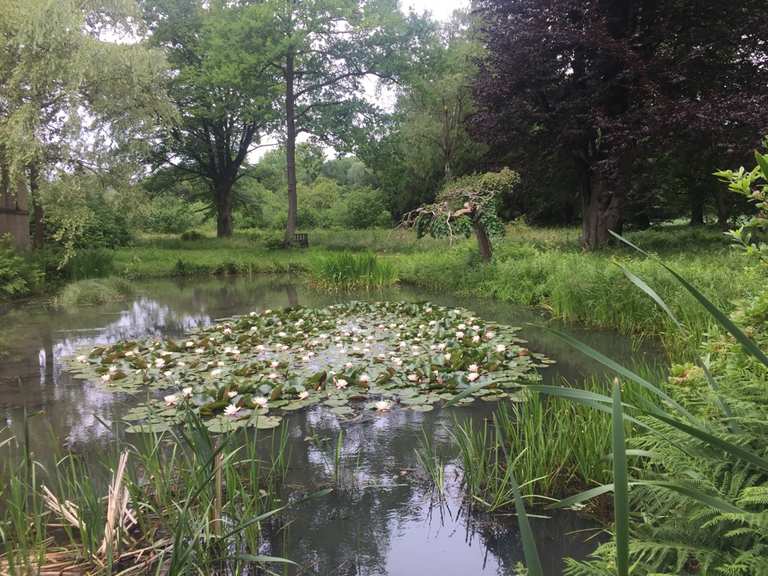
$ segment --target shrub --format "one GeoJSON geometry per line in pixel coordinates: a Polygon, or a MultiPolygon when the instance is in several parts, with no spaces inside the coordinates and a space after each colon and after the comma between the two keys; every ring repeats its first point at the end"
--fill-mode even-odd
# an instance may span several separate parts
{"type": "Polygon", "coordinates": [[[143,217],[143,222],[140,223],[141,228],[148,231],[163,233],[182,233],[200,224],[203,220],[202,213],[205,205],[190,202],[179,197],[170,195],[161,195],[152,199],[143,217]]]}
{"type": "Polygon", "coordinates": [[[40,271],[30,262],[15,252],[9,237],[0,237],[0,299],[16,297],[27,295],[38,287],[42,279],[40,271]]]}

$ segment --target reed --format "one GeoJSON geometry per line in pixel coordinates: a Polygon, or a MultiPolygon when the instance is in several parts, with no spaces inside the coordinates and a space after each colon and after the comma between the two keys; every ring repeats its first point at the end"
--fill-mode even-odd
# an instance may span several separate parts
{"type": "Polygon", "coordinates": [[[384,288],[396,284],[398,279],[394,266],[371,253],[361,253],[341,252],[318,258],[312,262],[310,268],[313,282],[318,285],[329,289],[348,290],[368,290],[384,288]]]}

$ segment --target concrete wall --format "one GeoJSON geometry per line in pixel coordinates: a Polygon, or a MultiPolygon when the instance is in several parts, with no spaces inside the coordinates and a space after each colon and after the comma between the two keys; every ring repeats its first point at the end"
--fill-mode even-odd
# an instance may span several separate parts
{"type": "Polygon", "coordinates": [[[10,233],[16,246],[21,249],[26,249],[30,247],[30,234],[28,204],[28,192],[26,182],[21,179],[16,182],[15,190],[12,194],[10,185],[4,190],[0,190],[0,236],[10,233]]]}

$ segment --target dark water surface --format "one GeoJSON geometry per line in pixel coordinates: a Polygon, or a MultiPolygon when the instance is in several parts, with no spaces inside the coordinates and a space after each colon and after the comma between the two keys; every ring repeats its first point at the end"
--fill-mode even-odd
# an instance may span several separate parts
{"type": "MultiPolygon", "coordinates": [[[[515,518],[495,519],[468,513],[460,495],[458,469],[447,467],[447,499],[440,503],[417,472],[415,450],[424,430],[447,462],[455,455],[447,433],[455,417],[481,419],[489,416],[494,406],[479,401],[480,406],[421,413],[403,410],[367,415],[357,421],[341,424],[334,414],[319,408],[285,417],[290,439],[291,464],[288,482],[302,491],[326,485],[334,476],[334,444],[344,429],[339,488],[328,497],[305,502],[291,513],[288,525],[270,537],[270,551],[296,561],[302,567],[290,573],[317,576],[434,576],[511,575],[522,556],[515,518]]],[[[10,432],[21,435],[26,411],[31,446],[42,462],[51,458],[58,443],[81,453],[98,455],[114,439],[108,427],[136,401],[135,397],[103,391],[97,383],[83,383],[62,372],[62,358],[84,345],[159,335],[179,336],[187,330],[233,314],[289,305],[323,306],[352,298],[348,295],[317,292],[286,277],[241,278],[145,281],[136,283],[136,295],[125,302],[78,309],[53,309],[41,304],[28,304],[4,311],[0,316],[0,415],[10,432]]],[[[524,324],[546,322],[539,313],[502,303],[404,289],[354,297],[375,299],[428,300],[438,304],[468,307],[487,320],[521,326],[532,350],[547,353],[557,364],[544,372],[545,380],[578,379],[599,370],[595,365],[542,330],[524,324]]],[[[547,574],[560,574],[563,556],[584,557],[595,545],[587,540],[595,526],[572,513],[563,513],[549,519],[533,520],[547,574]]],[[[611,332],[586,331],[569,327],[567,331],[615,358],[650,363],[659,358],[652,349],[633,350],[630,340],[611,332]]]]}

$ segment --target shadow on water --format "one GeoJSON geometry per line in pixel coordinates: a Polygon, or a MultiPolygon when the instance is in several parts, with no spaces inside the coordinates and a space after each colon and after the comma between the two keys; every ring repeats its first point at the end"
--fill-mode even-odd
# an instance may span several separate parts
{"type": "MultiPolygon", "coordinates": [[[[446,501],[439,503],[424,479],[420,478],[414,450],[424,429],[448,462],[454,455],[447,433],[455,415],[481,420],[490,416],[493,405],[476,406],[424,413],[396,410],[386,414],[368,414],[341,427],[335,415],[319,408],[284,419],[290,438],[291,463],[287,484],[300,493],[334,482],[338,489],[328,497],[300,504],[268,537],[270,552],[293,559],[302,567],[288,573],[323,576],[509,575],[522,556],[515,518],[499,522],[467,511],[459,489],[459,473],[448,465],[446,501]],[[334,450],[343,427],[340,472],[336,470],[334,450]]],[[[29,419],[30,435],[36,457],[44,461],[53,457],[53,443],[64,442],[69,448],[95,457],[114,440],[110,427],[137,398],[108,392],[96,384],[75,380],[62,371],[62,359],[81,346],[143,337],[180,336],[186,331],[230,315],[291,305],[322,306],[350,299],[349,295],[319,292],[280,276],[255,278],[198,279],[184,282],[165,280],[136,283],[136,296],[127,302],[70,310],[28,304],[0,315],[0,414],[12,432],[20,434],[25,410],[35,416],[29,419]]],[[[539,328],[526,325],[547,323],[546,317],[534,311],[497,302],[402,289],[355,297],[374,299],[429,300],[438,304],[468,307],[487,320],[521,326],[532,350],[544,352],[559,362],[544,372],[545,380],[578,379],[600,372],[598,367],[539,328]]],[[[563,556],[584,557],[593,547],[582,531],[594,526],[572,513],[561,513],[549,520],[533,520],[548,574],[559,574],[563,556]]],[[[661,357],[652,347],[637,348],[629,339],[610,331],[590,331],[567,326],[569,332],[620,361],[639,358],[641,364],[652,364],[661,357]]]]}

